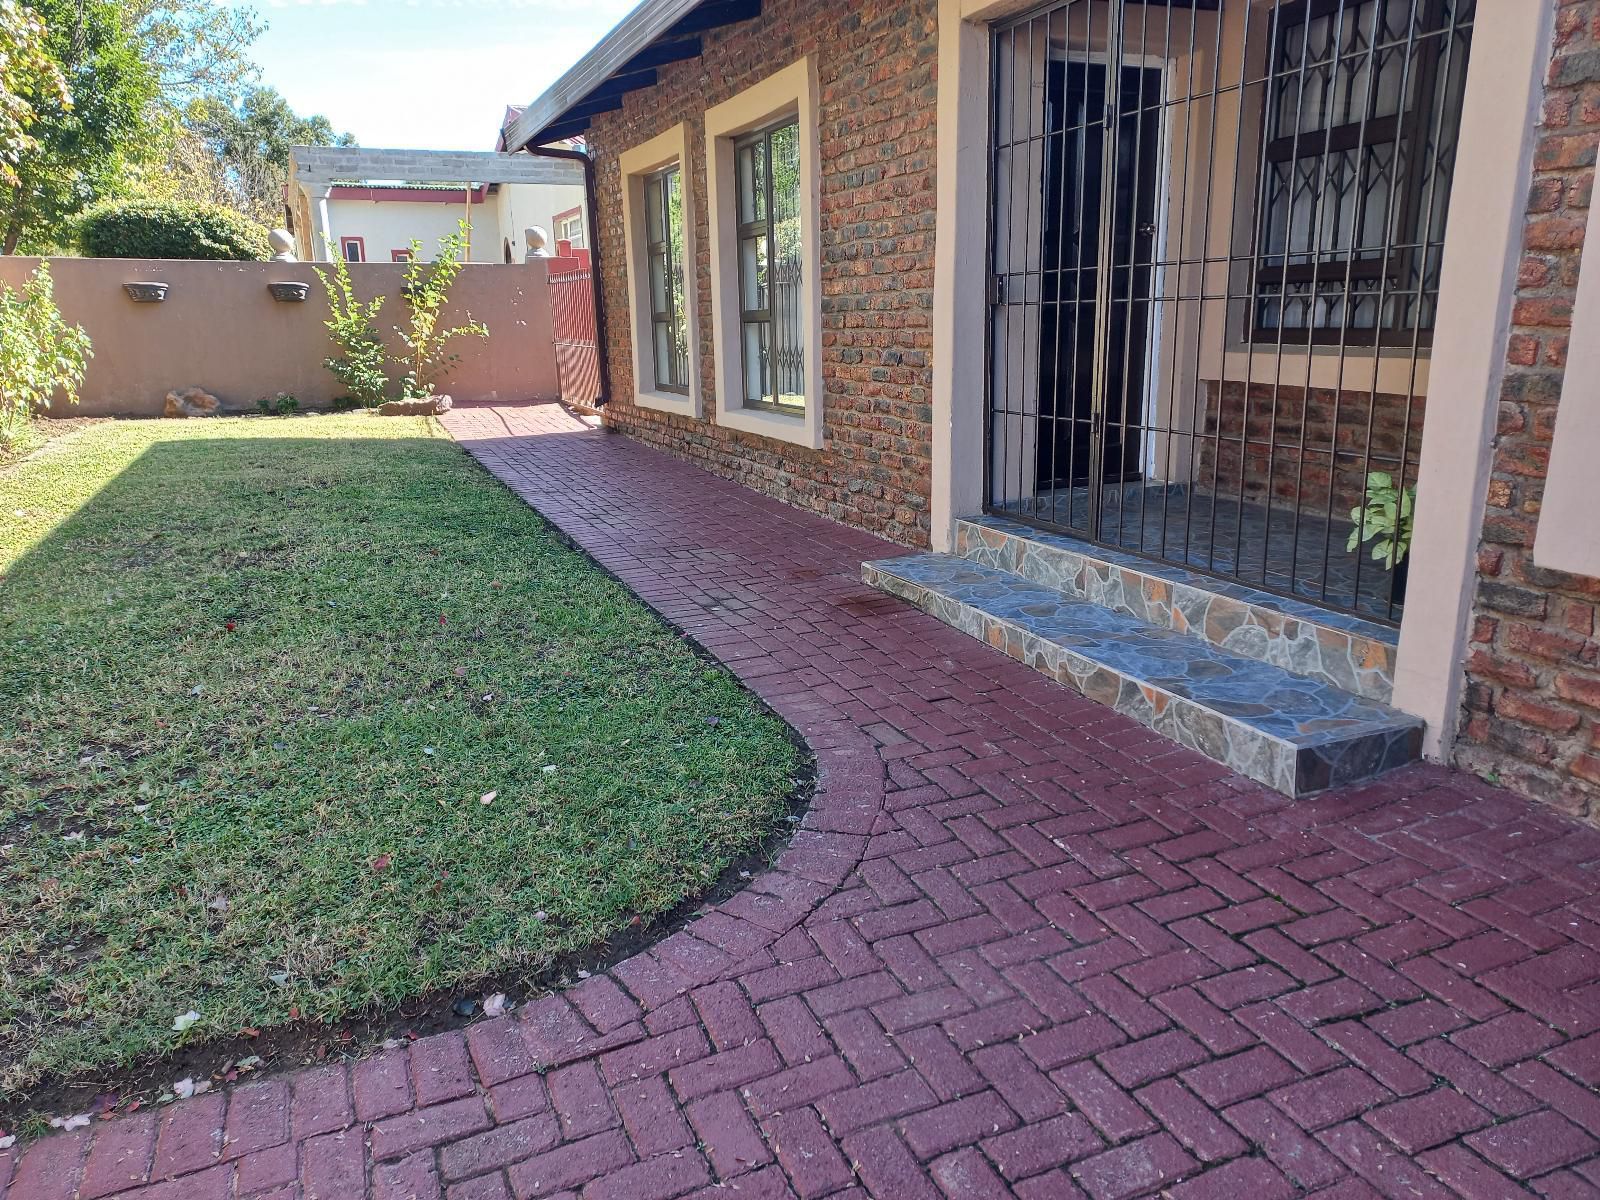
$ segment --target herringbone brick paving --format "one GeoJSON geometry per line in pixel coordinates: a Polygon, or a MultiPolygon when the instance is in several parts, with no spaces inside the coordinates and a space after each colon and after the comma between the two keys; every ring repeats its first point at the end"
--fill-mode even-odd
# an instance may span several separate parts
{"type": "Polygon", "coordinates": [[[647,952],[519,1012],[348,1065],[323,1066],[44,1140],[0,1158],[4,1200],[412,1197],[418,1200],[757,1198],[1208,1197],[1600,1197],[1600,834],[1466,776],[1430,766],[1295,804],[1231,774],[856,581],[859,564],[894,547],[797,511],[542,405],[458,409],[449,430],[564,532],[727,664],[806,736],[819,759],[819,790],[800,831],[771,871],[647,952]]]}

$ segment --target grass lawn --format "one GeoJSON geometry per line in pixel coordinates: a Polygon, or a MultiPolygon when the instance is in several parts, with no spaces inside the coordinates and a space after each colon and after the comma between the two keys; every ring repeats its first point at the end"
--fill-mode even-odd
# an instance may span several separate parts
{"type": "Polygon", "coordinates": [[[197,1040],[304,1018],[330,1020],[372,1012],[434,988],[505,975],[521,978],[695,892],[779,825],[804,764],[787,731],[723,670],[709,666],[625,589],[556,541],[541,520],[425,420],[354,416],[110,422],[84,428],[0,473],[0,922],[0,1092],[114,1067],[197,1040]],[[174,1020],[193,1009],[199,1020],[179,1033],[174,1020]]]}

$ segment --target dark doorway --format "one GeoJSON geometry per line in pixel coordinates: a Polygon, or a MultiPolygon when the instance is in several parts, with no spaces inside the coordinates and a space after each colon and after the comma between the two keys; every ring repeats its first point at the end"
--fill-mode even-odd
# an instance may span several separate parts
{"type": "MultiPolygon", "coordinates": [[[[1056,58],[1046,63],[1039,368],[1041,434],[1037,444],[1039,486],[1055,489],[1086,485],[1090,478],[1120,482],[1142,478],[1140,462],[1143,406],[1151,347],[1151,288],[1158,220],[1162,71],[1152,68],[1123,65],[1113,196],[1103,194],[1108,66],[1102,62],[1056,58]],[[1102,303],[1108,307],[1105,355],[1096,356],[1097,310],[1102,303]],[[1096,420],[1094,363],[1102,363],[1105,412],[1096,420]],[[1109,281],[1101,281],[1098,265],[1107,254],[1112,265],[1109,281]]],[[[1076,517],[1084,505],[1071,505],[1068,524],[1083,525],[1076,517]]]]}

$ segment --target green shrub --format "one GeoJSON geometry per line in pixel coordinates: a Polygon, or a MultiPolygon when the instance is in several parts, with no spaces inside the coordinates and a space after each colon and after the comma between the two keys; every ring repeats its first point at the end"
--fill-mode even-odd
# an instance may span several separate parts
{"type": "Polygon", "coordinates": [[[266,228],[238,212],[219,206],[173,201],[135,200],[107,202],[90,209],[79,222],[78,237],[84,253],[92,257],[123,258],[239,260],[267,260],[272,256],[266,228]]]}
{"type": "Polygon", "coordinates": [[[438,254],[432,263],[423,262],[420,241],[412,240],[402,295],[409,311],[408,323],[395,329],[406,353],[395,356],[396,364],[406,370],[401,392],[406,399],[434,396],[442,378],[452,370],[461,356],[447,351],[448,344],[460,337],[488,338],[490,332],[485,324],[470,320],[457,327],[439,328],[441,312],[464,262],[469,225],[460,220],[457,231],[440,240],[438,254]]]}
{"type": "Polygon", "coordinates": [[[387,352],[374,321],[386,301],[382,295],[365,302],[357,299],[346,261],[336,247],[330,246],[333,272],[316,269],[326,291],[330,313],[325,325],[341,355],[325,358],[325,366],[347,389],[347,393],[333,401],[335,410],[358,407],[374,407],[383,402],[389,383],[386,368],[387,352]]]}
{"type": "Polygon", "coordinates": [[[47,408],[58,391],[68,403],[78,403],[78,392],[92,351],[89,337],[82,327],[65,323],[53,298],[53,284],[48,264],[42,261],[31,278],[19,291],[0,284],[0,449],[23,438],[34,410],[47,408]]]}
{"type": "Polygon", "coordinates": [[[298,411],[299,404],[297,398],[292,393],[284,392],[279,392],[270,397],[264,396],[257,398],[256,403],[259,412],[266,416],[275,413],[280,416],[286,416],[298,411]]]}

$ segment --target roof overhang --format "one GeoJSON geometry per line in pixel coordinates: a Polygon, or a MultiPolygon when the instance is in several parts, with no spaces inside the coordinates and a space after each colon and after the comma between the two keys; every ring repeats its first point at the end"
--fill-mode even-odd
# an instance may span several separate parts
{"type": "Polygon", "coordinates": [[[507,150],[519,150],[583,134],[593,116],[620,109],[625,93],[657,83],[657,67],[701,55],[701,33],[760,15],[762,0],[645,0],[537,99],[527,106],[503,135],[507,150]]]}

